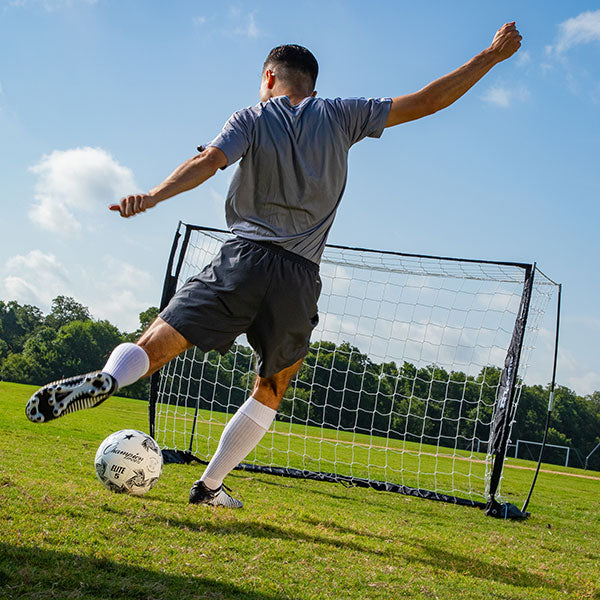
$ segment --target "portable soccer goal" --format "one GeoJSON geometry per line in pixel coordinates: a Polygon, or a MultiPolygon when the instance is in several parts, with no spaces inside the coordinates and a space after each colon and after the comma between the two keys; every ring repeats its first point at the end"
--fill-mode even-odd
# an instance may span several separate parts
{"type": "MultiPolygon", "coordinates": [[[[504,500],[503,469],[511,428],[516,417],[522,383],[549,303],[557,295],[558,285],[543,274],[535,265],[414,255],[328,245],[321,263],[322,294],[319,303],[319,320],[308,356],[283,400],[275,422],[256,449],[238,468],[250,471],[337,482],[484,508],[495,516],[522,517],[526,514],[504,500]]],[[[164,367],[151,381],[150,433],[161,445],[166,462],[208,461],[216,449],[223,427],[252,391],[254,356],[243,335],[226,355],[191,349],[164,367]]],[[[164,307],[179,286],[213,259],[223,242],[233,237],[229,232],[180,223],[170,254],[161,303],[164,307]]]]}

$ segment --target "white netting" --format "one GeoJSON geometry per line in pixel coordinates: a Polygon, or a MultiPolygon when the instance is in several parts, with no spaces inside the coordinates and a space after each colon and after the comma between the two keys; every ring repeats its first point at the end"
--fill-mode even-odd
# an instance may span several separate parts
{"type": "MultiPolygon", "coordinates": [[[[319,304],[320,322],[313,335],[312,348],[281,406],[276,422],[246,462],[383,481],[476,501],[485,501],[485,483],[491,457],[485,455],[499,380],[523,293],[525,269],[520,266],[412,256],[328,247],[320,264],[323,289],[319,304]]],[[[225,357],[192,349],[162,369],[156,409],[155,437],[163,447],[187,451],[206,461],[213,454],[225,423],[247,397],[252,384],[252,352],[243,336],[225,357]]],[[[181,265],[178,286],[212,259],[229,234],[193,229],[181,265]]],[[[537,272],[521,364],[526,368],[549,299],[555,292],[555,284],[537,272]]]]}

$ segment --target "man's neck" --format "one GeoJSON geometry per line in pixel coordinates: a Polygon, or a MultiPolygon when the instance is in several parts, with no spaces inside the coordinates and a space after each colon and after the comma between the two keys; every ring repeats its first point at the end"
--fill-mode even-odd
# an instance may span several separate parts
{"type": "Polygon", "coordinates": [[[298,105],[304,100],[311,96],[302,96],[300,95],[294,96],[287,94],[286,94],[292,106],[296,106],[298,105]]]}
{"type": "Polygon", "coordinates": [[[292,106],[295,106],[301,103],[305,98],[309,97],[311,96],[304,93],[300,93],[294,90],[284,88],[282,89],[274,89],[271,97],[287,96],[292,106]]]}

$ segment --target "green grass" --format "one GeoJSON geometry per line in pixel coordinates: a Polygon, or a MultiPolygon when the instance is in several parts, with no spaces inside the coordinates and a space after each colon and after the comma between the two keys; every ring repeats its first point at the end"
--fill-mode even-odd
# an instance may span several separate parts
{"type": "MultiPolygon", "coordinates": [[[[254,600],[342,598],[535,599],[600,599],[600,480],[541,472],[530,507],[533,516],[525,522],[506,522],[488,518],[479,510],[339,485],[234,472],[227,481],[246,505],[238,512],[186,504],[189,485],[202,472],[199,466],[167,465],[157,486],[144,498],[110,494],[97,482],[92,464],[97,446],[110,432],[131,427],[147,430],[147,403],[115,397],[93,411],[84,411],[45,425],[29,424],[24,415],[24,406],[32,387],[0,382],[0,598],[111,599],[250,599],[254,600]]],[[[510,480],[510,495],[522,500],[530,486],[532,471],[507,468],[505,484],[510,480]]],[[[533,466],[528,462],[511,460],[517,466],[533,466]]]]}

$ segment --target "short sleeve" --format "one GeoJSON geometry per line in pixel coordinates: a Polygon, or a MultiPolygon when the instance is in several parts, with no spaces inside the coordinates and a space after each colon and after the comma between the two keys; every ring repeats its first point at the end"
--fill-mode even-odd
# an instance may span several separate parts
{"type": "Polygon", "coordinates": [[[381,136],[385,127],[391,106],[391,98],[370,99],[362,98],[353,98],[345,99],[337,98],[331,102],[339,121],[347,136],[351,146],[366,137],[377,138],[381,136]]]}
{"type": "Polygon", "coordinates": [[[210,142],[198,148],[216,147],[223,151],[227,158],[228,162],[226,166],[232,165],[240,159],[247,151],[251,143],[254,123],[254,119],[252,113],[249,109],[243,109],[233,114],[224,125],[221,132],[210,142]]]}

